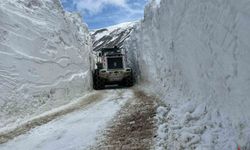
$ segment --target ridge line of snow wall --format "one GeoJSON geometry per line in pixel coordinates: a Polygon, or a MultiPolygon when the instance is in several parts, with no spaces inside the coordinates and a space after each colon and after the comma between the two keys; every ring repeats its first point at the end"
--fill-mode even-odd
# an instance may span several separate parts
{"type": "MultiPolygon", "coordinates": [[[[125,46],[130,52],[130,61],[135,63],[134,67],[138,74],[141,85],[149,91],[152,91],[160,96],[168,103],[173,105],[177,103],[184,104],[191,100],[197,104],[205,104],[210,113],[219,111],[230,120],[235,128],[245,128],[237,130],[240,139],[240,131],[249,131],[243,134],[246,135],[249,133],[250,115],[250,43],[250,4],[248,0],[241,0],[237,1],[229,0],[209,0],[205,1],[193,0],[186,0],[182,1],[172,0],[161,0],[161,2],[152,0],[145,8],[144,20],[138,25],[131,35],[129,40],[127,40],[125,46]],[[168,98],[172,90],[181,94],[186,98],[172,100],[168,98]]],[[[241,138],[247,138],[243,136],[241,138]]]]}
{"type": "Polygon", "coordinates": [[[91,78],[89,54],[92,47],[90,34],[80,15],[67,12],[64,11],[59,0],[8,0],[0,2],[0,84],[0,127],[15,123],[65,104],[91,90],[91,78]]]}

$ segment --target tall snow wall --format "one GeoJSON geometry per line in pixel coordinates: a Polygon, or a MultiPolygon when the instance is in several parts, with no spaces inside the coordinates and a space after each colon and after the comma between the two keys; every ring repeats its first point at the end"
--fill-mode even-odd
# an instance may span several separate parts
{"type": "Polygon", "coordinates": [[[64,104],[77,97],[79,97],[85,92],[90,89],[89,54],[91,47],[91,39],[86,26],[82,22],[81,16],[77,14],[72,14],[64,11],[59,0],[2,0],[0,3],[0,128],[12,122],[19,121],[31,116],[37,115],[53,108],[64,104]]]}
{"type": "MultiPolygon", "coordinates": [[[[152,0],[145,8],[144,20],[137,26],[130,39],[126,41],[126,48],[130,50],[131,60],[135,62],[136,69],[140,76],[140,83],[155,93],[164,98],[172,91],[176,91],[183,94],[186,98],[172,100],[170,99],[165,99],[166,102],[172,104],[178,102],[185,103],[191,100],[198,104],[202,103],[206,105],[206,109],[211,112],[220,111],[223,116],[227,116],[234,126],[241,128],[234,134],[240,134],[244,129],[249,128],[250,118],[250,42],[250,5],[249,0],[240,0],[238,1],[230,0],[162,0],[152,0]]],[[[249,129],[248,133],[241,134],[249,135],[249,129]]]]}

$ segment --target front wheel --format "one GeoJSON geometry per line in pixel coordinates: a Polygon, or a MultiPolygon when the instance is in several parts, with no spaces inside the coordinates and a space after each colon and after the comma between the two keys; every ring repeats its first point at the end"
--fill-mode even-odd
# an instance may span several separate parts
{"type": "Polygon", "coordinates": [[[126,87],[130,87],[133,86],[133,79],[130,77],[129,77],[125,79],[125,85],[126,87]]]}
{"type": "Polygon", "coordinates": [[[130,75],[131,76],[126,77],[124,81],[124,85],[127,87],[129,87],[133,86],[134,83],[132,71],[130,75]]]}
{"type": "Polygon", "coordinates": [[[99,73],[98,70],[95,70],[94,74],[93,72],[93,88],[96,90],[104,89],[105,85],[105,83],[104,79],[103,79],[99,77],[99,73]]]}

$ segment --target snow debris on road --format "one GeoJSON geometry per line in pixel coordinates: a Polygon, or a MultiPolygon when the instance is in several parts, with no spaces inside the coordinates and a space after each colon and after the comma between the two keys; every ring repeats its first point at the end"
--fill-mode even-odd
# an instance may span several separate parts
{"type": "Polygon", "coordinates": [[[77,110],[87,106],[103,99],[103,95],[102,92],[92,92],[87,94],[82,97],[72,101],[72,102],[63,106],[53,109],[42,114],[34,117],[27,120],[22,120],[24,121],[17,123],[19,124],[14,124],[11,126],[7,126],[3,128],[0,129],[0,144],[3,143],[7,142],[7,141],[12,139],[19,135],[24,134],[30,130],[38,126],[40,126],[56,118],[66,114],[77,110]]]}
{"type": "Polygon", "coordinates": [[[52,150],[74,150],[85,149],[95,143],[97,137],[106,126],[109,121],[114,117],[116,113],[125,103],[129,99],[133,97],[133,92],[130,90],[104,90],[103,93],[105,98],[98,102],[92,103],[85,108],[81,110],[70,113],[60,117],[46,124],[39,127],[33,129],[26,134],[18,136],[13,140],[3,144],[0,147],[1,150],[36,150],[43,150],[47,149],[52,150]]]}
{"type": "MultiPolygon", "coordinates": [[[[173,149],[174,150],[184,149],[199,150],[236,150],[239,143],[236,143],[237,140],[234,135],[236,134],[240,134],[244,140],[249,138],[243,134],[250,135],[249,131],[244,129],[244,124],[242,124],[242,129],[239,129],[245,134],[239,133],[237,133],[237,129],[234,128],[231,122],[227,117],[220,113],[218,109],[212,113],[209,113],[205,104],[196,104],[190,99],[185,103],[176,103],[171,105],[167,105],[163,104],[157,108],[156,118],[157,120],[157,137],[155,140],[157,150],[173,149]]],[[[182,98],[186,98],[175,93],[168,97],[165,96],[166,100],[170,99],[178,101],[178,99],[182,98]]],[[[250,145],[240,147],[245,150],[250,145]]]]}

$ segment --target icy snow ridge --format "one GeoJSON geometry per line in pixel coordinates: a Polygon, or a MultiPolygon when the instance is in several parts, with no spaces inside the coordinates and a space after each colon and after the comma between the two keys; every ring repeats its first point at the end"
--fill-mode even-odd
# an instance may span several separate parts
{"type": "MultiPolygon", "coordinates": [[[[155,92],[173,106],[168,115],[173,115],[168,122],[173,125],[179,124],[181,128],[173,128],[174,132],[166,131],[165,137],[170,142],[176,138],[176,148],[211,149],[236,149],[237,144],[246,149],[250,149],[250,113],[249,109],[250,103],[250,49],[250,19],[249,0],[233,1],[209,0],[208,1],[188,0],[182,1],[164,0],[158,1],[152,0],[150,4],[145,7],[145,18],[136,28],[125,47],[132,50],[131,56],[131,61],[136,63],[134,68],[137,68],[141,83],[151,91],[155,92]],[[196,125],[200,127],[206,126],[205,130],[195,135],[191,134],[191,127],[196,125]],[[189,103],[193,110],[191,112],[187,109],[180,111],[187,103],[189,103]],[[193,114],[193,111],[202,112],[193,114]],[[187,129],[189,133],[184,133],[187,129]]],[[[166,119],[167,115],[162,117],[166,119]]]]}
{"type": "Polygon", "coordinates": [[[8,0],[0,2],[0,91],[0,128],[17,120],[22,121],[25,117],[37,115],[54,107],[67,103],[69,100],[82,95],[86,90],[90,89],[89,54],[91,46],[91,40],[86,26],[82,22],[81,17],[77,14],[73,14],[63,11],[59,0],[8,0]]]}

